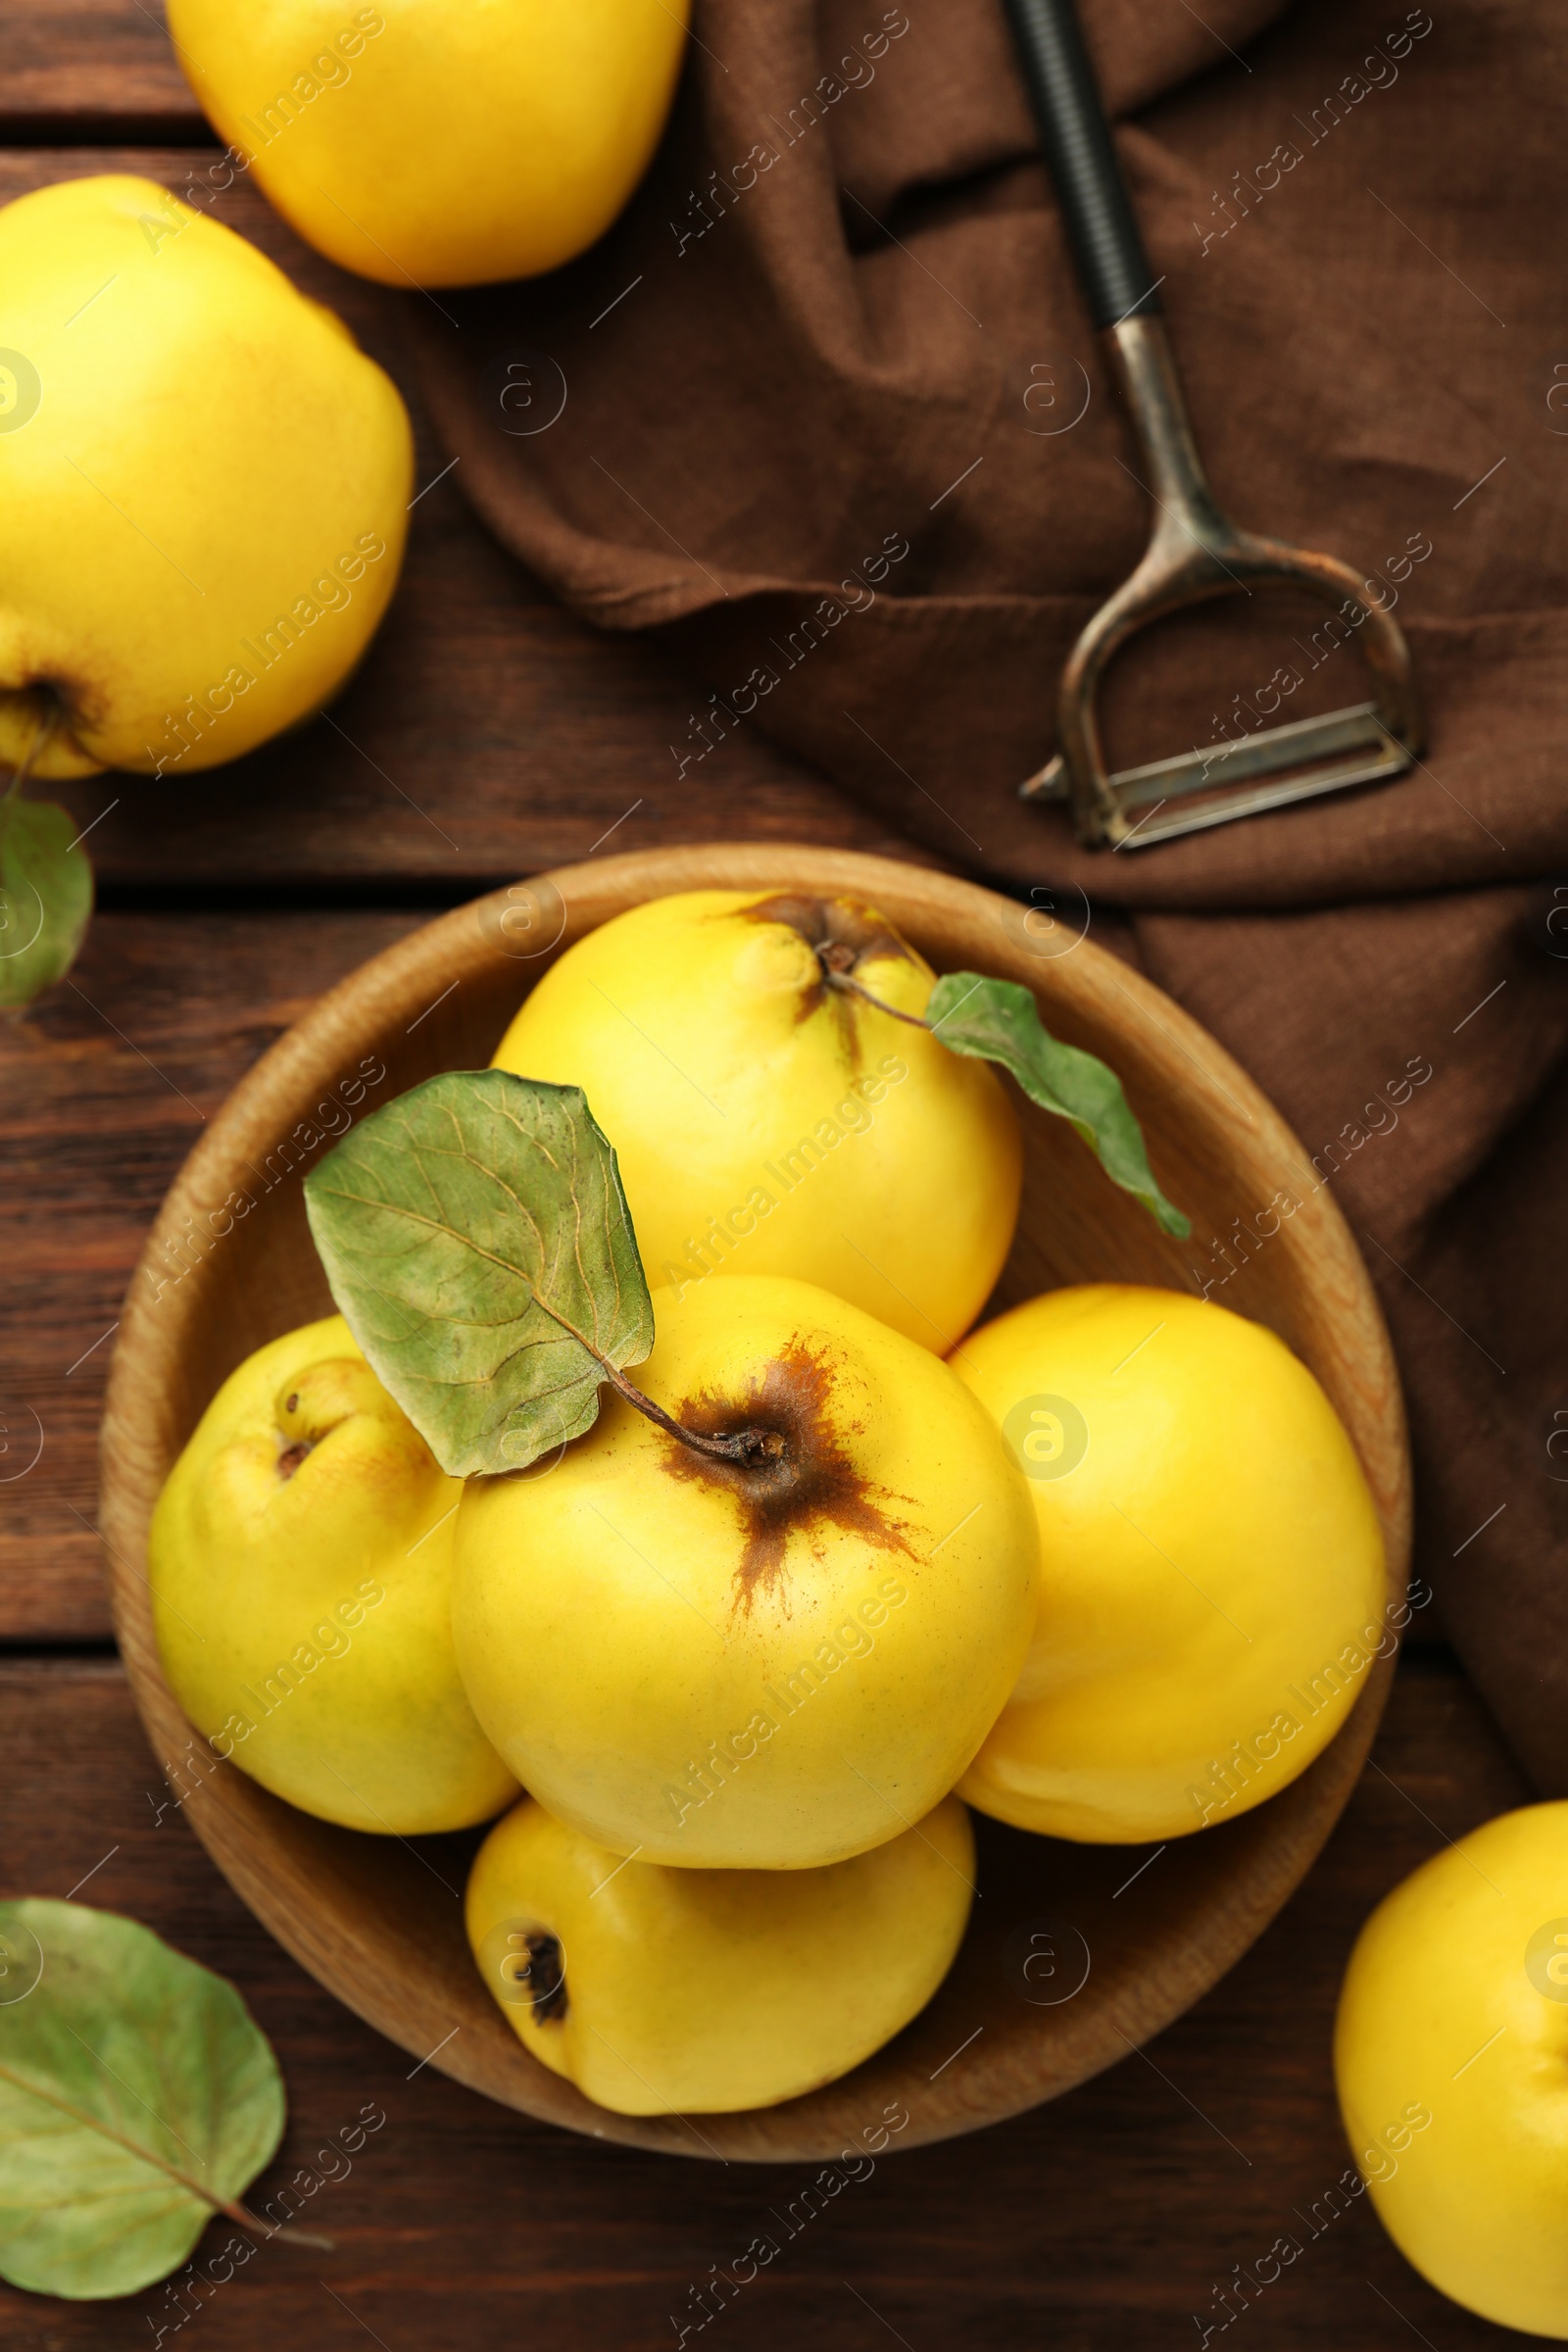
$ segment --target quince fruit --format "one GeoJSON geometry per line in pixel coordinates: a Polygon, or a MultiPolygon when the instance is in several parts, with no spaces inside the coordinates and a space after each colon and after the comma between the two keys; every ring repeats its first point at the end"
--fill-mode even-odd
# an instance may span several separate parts
{"type": "Polygon", "coordinates": [[[1402,2254],[1440,2291],[1501,2328],[1568,2341],[1568,1800],[1515,1809],[1449,1844],[1390,1893],[1364,1926],[1350,1957],[1338,2012],[1334,2063],[1346,2132],[1380,2218],[1402,2254]]]}
{"type": "Polygon", "coordinates": [[[959,1057],[910,1018],[923,1012],[935,975],[875,909],[846,901],[711,890],[666,896],[624,912],[579,941],[544,975],[507,1031],[494,1065],[529,1078],[579,1086],[613,1145],[648,1277],[683,1299],[710,1275],[788,1276],[832,1292],[940,1354],[968,1328],[992,1290],[1011,1243],[1022,1181],[1018,1121],[997,1072],[983,1060],[959,1057]]]}
{"type": "Polygon", "coordinates": [[[340,1316],[295,1331],[255,1352],[220,1389],[167,1481],[152,1521],[148,1558],[157,1637],[168,1680],[185,1712],[220,1754],[300,1809],[358,1830],[411,1836],[486,1822],[516,1796],[516,1784],[481,1733],[459,1678],[450,1626],[450,1574],[461,1482],[448,1478],[368,1365],[340,1316]]]}
{"type": "Polygon", "coordinates": [[[223,170],[251,169],[270,200],[302,236],[346,268],[398,287],[475,284],[555,270],[596,242],[617,216],[651,161],[672,100],[685,41],[688,0],[393,0],[350,10],[341,0],[274,0],[267,7],[235,7],[230,0],[171,0],[168,23],[194,92],[229,149],[223,170]]]}
{"type": "Polygon", "coordinates": [[[114,768],[178,774],[231,760],[313,713],[338,690],[361,657],[392,595],[404,547],[413,439],[400,394],[330,312],[303,296],[263,253],[147,180],[119,174],[66,181],[20,197],[0,212],[0,762],[49,779],[114,768]]]}
{"type": "Polygon", "coordinates": [[[1042,1552],[1038,1633],[1015,1690],[959,1788],[969,1804],[1022,1829],[1084,1841],[1154,1842],[1234,1818],[1283,1788],[1322,1750],[1351,1708],[1373,1656],[1394,1646],[1385,1616],[1385,1553],[1375,1507],[1350,1442],[1314,1377],[1274,1333],[1210,1302],[1165,1289],[1104,1284],[1064,1288],[1011,1310],[964,1342],[953,1365],[999,1424],[1032,1494],[1042,1552]]]}
{"type": "Polygon", "coordinates": [[[637,1378],[648,1398],[690,1431],[716,1437],[743,1427],[767,1434],[772,1451],[755,1464],[710,1458],[610,1391],[592,1431],[563,1448],[555,1467],[470,1480],[458,1516],[452,1618],[463,1678],[480,1723],[511,1769],[559,1820],[617,1853],[699,1869],[796,1869],[839,1861],[893,1838],[939,1803],[970,1761],[1015,1681],[1034,1624],[1038,1540],[1027,1489],[983,1408],[940,1359],[843,1300],[799,1282],[738,1275],[676,1299],[655,1293],[658,1340],[637,1378]]]}
{"type": "Polygon", "coordinates": [[[681,1871],[602,1847],[526,1798],[490,1832],[473,1864],[466,1898],[466,1931],[483,1978],[529,2053],[603,2106],[623,2114],[709,2113],[774,2105],[839,2078],[882,2046],[925,2006],[946,1974],[964,1933],[974,1878],[974,1841],[964,1807],[949,1797],[919,1822],[866,1853],[817,1870],[681,1871]]]}

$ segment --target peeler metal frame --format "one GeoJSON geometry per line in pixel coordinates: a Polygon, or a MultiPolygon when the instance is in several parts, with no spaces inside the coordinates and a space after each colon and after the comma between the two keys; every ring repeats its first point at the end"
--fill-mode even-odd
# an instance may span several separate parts
{"type": "Polygon", "coordinates": [[[1093,847],[1136,848],[1353,785],[1389,780],[1406,771],[1424,744],[1419,697],[1404,632],[1346,563],[1239,528],[1219,509],[1202,468],[1145,249],[1117,161],[1072,0],[1004,0],[1061,207],[1077,274],[1096,326],[1102,333],[1141,445],[1154,515],[1148,550],[1134,573],[1084,627],[1064,666],[1058,697],[1058,753],[1019,789],[1023,799],[1069,802],[1079,839],[1093,847]],[[1370,701],[1128,770],[1107,774],[1096,704],[1101,678],[1113,656],[1136,630],[1195,603],[1259,588],[1305,591],[1334,606],[1348,631],[1357,631],[1374,688],[1370,701]]]}

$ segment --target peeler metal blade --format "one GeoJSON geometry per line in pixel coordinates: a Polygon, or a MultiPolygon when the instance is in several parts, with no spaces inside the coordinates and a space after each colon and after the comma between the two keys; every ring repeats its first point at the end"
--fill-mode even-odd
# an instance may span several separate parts
{"type": "MultiPolygon", "coordinates": [[[[1134,848],[1354,785],[1393,779],[1411,765],[1411,750],[1392,739],[1373,702],[1366,703],[1111,774],[1106,781],[1121,819],[1147,804],[1148,813],[1131,823],[1112,847],[1134,848]]],[[[1020,789],[1020,798],[1070,801],[1072,780],[1059,753],[1020,789]]]]}

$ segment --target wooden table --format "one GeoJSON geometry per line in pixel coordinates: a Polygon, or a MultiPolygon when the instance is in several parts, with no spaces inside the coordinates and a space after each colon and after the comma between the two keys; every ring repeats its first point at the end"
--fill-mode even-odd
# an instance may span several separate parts
{"type": "MultiPolygon", "coordinates": [[[[434,909],[534,868],[616,848],[741,834],[916,854],[786,754],[740,732],[677,792],[668,745],[684,736],[692,689],[644,647],[591,636],[501,555],[446,481],[417,503],[404,582],[380,638],[329,725],[177,787],[110,776],[62,793],[92,832],[101,906],[77,971],[0,1041],[6,1119],[0,1146],[0,1701],[4,1890],[81,1897],[134,1915],[238,1984],[280,2054],[292,2122],[259,2203],[370,2104],[387,2120],[310,2208],[333,2255],[269,2246],[205,2305],[159,2286],[125,2304],[67,2305],[0,2289],[4,2342],[25,2352],[148,2341],[183,2323],[211,2346],[497,2348],[516,2340],[616,2352],[674,2344],[704,2281],[797,2199],[808,2176],[652,2158],[579,2141],[487,2105],[380,2040],[308,1980],[248,1916],[191,1836],[141,1735],[113,1647],[94,1537],[96,1421],[120,1300],[158,1199],[206,1119],[260,1052],[327,985],[434,909]]],[[[822,2352],[1045,2347],[1060,2352],[1194,2343],[1238,2308],[1215,2291],[1288,2233],[1303,2250],[1236,2325],[1252,2348],[1522,2344],[1446,2304],[1394,2253],[1362,2197],[1329,2196],[1348,2172],[1327,2068],[1335,1993],[1351,1937],[1380,1894],[1444,1841],[1528,1794],[1451,1657],[1429,1648],[1404,1664],[1371,1770],[1318,1867],[1243,1965],[1158,2043],[1057,2104],[963,2142],[887,2157],[806,2227],[712,2328],[738,2352],[813,2342],[822,2352]]],[[[128,169],[177,187],[212,146],[155,15],[138,0],[0,0],[0,201],[63,176],[128,169]]],[[[319,261],[241,187],[220,213],[334,307],[406,388],[398,300],[319,261]]],[[[415,403],[424,485],[445,464],[415,403]]]]}

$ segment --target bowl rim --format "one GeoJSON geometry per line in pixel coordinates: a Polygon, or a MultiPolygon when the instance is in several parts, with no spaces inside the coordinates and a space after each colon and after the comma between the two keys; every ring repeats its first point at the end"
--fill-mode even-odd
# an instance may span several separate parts
{"type": "MultiPolygon", "coordinates": [[[[1405,1595],[1411,1538],[1410,1468],[1402,1403],[1391,1345],[1370,1278],[1344,1217],[1279,1111],[1210,1035],[1134,967],[1081,936],[1066,952],[1041,952],[1033,907],[933,867],[817,846],[715,843],[641,852],[552,870],[489,893],[419,927],[347,974],[259,1058],[213,1116],[170,1188],[133,1274],[117,1337],[102,1428],[101,1530],[114,1620],[135,1705],[156,1757],[193,1733],[161,1673],[145,1569],[147,1521],[172,1457],[160,1401],[221,1250],[202,1260],[165,1308],[157,1272],[202,1200],[222,1197],[280,1102],[296,1106],[340,1063],[347,1044],[436,1001],[450,973],[495,973],[501,956],[527,970],[626,906],[678,891],[709,887],[844,894],[876,904],[915,945],[985,923],[999,941],[988,967],[1036,988],[1055,1025],[1116,1026],[1137,1065],[1184,1095],[1187,1112],[1232,1130],[1230,1149],[1258,1184],[1296,1174],[1309,1195],[1279,1238],[1333,1304],[1355,1382],[1339,1407],[1367,1475],[1384,1532],[1391,1602],[1405,1595]]],[[[777,2107],[687,2118],[623,2116],[598,2107],[524,2052],[474,1976],[459,2032],[438,2051],[440,2008],[400,1998],[320,1912],[323,1885],[340,1887],[340,1909],[373,1881],[342,1839],[377,1849],[390,1842],[313,1822],[236,1772],[218,1771],[192,1790],[183,1810],[219,1869],[269,1932],[324,1986],[399,2046],[492,2099],[579,2132],[669,2153],[753,2162],[836,2154],[857,2112],[854,2087],[906,2043],[918,2052],[920,2020],[840,2082],[777,2107]],[[289,1817],[290,1861],[280,1869],[278,1813],[289,1817]]],[[[982,2128],[1060,2094],[1161,2032],[1232,1967],[1293,1893],[1333,1829],[1363,1767],[1394,1674],[1395,1652],[1375,1657],[1342,1728],[1301,1776],[1233,1823],[1180,1842],[1231,1840],[1222,1893],[1150,1973],[1098,1995],[1024,2063],[1013,2042],[977,2061],[905,2119],[903,2147],[982,2128]]]]}

